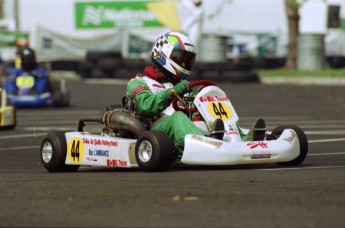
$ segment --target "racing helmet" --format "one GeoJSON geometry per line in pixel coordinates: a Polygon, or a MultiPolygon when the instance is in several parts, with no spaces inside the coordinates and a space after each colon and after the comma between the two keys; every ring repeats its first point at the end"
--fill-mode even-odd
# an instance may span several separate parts
{"type": "Polygon", "coordinates": [[[21,49],[20,54],[21,61],[21,65],[23,69],[23,70],[28,71],[34,70],[37,66],[35,51],[32,49],[28,47],[24,47],[26,48],[21,49]]]}
{"type": "Polygon", "coordinates": [[[183,80],[187,78],[191,73],[192,68],[194,64],[196,56],[195,46],[188,37],[180,33],[176,32],[168,32],[163,35],[159,37],[153,47],[151,57],[152,61],[158,69],[162,71],[165,76],[174,81],[178,80],[183,80]]]}

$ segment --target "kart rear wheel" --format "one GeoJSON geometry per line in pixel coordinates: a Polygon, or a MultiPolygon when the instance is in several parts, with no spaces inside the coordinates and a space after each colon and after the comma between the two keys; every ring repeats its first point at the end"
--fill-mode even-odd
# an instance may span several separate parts
{"type": "Polygon", "coordinates": [[[58,132],[51,132],[46,135],[43,140],[41,144],[41,151],[40,149],[41,157],[41,161],[44,167],[50,172],[71,172],[75,171],[80,167],[77,165],[66,165],[65,163],[67,152],[67,145],[65,137],[65,132],[61,132],[57,131],[58,132]]]}
{"type": "Polygon", "coordinates": [[[53,93],[53,105],[56,107],[68,107],[69,105],[69,94],[66,90],[66,92],[63,92],[59,90],[55,90],[53,93]]]}
{"type": "Polygon", "coordinates": [[[276,163],[283,166],[296,166],[301,164],[305,159],[307,155],[308,149],[308,141],[306,136],[303,130],[297,126],[293,125],[284,125],[286,126],[281,126],[274,129],[271,134],[270,137],[274,137],[279,138],[279,137],[285,129],[291,129],[295,131],[297,135],[299,141],[300,147],[300,153],[298,157],[290,161],[286,162],[282,162],[276,163]]]}
{"type": "Polygon", "coordinates": [[[13,116],[14,124],[9,127],[10,130],[11,128],[11,130],[16,128],[17,122],[17,112],[16,108],[13,108],[13,116]]]}
{"type": "Polygon", "coordinates": [[[167,170],[174,160],[175,156],[174,155],[174,144],[172,140],[165,133],[158,131],[146,131],[139,135],[136,145],[135,150],[135,154],[136,160],[140,168],[148,172],[164,171],[167,170]]]}

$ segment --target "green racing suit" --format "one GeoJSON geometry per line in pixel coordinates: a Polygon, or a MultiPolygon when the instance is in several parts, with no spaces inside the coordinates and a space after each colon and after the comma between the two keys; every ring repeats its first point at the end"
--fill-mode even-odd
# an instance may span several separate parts
{"type": "Polygon", "coordinates": [[[173,140],[178,148],[183,149],[184,147],[184,139],[186,134],[193,134],[202,135],[201,131],[196,126],[183,112],[174,110],[171,104],[173,97],[171,91],[174,86],[172,83],[166,81],[161,73],[155,70],[154,67],[149,66],[144,69],[144,75],[138,75],[130,80],[127,86],[127,95],[131,96],[135,107],[136,107],[139,115],[153,118],[154,122],[150,129],[164,132],[173,140]]]}

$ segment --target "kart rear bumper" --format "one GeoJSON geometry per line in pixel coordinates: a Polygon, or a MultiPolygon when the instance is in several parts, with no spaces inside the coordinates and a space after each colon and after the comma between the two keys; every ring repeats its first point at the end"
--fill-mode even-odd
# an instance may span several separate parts
{"type": "Polygon", "coordinates": [[[6,106],[4,107],[0,107],[0,128],[3,128],[15,126],[16,123],[15,112],[14,108],[11,106],[6,106]]]}
{"type": "Polygon", "coordinates": [[[290,161],[298,157],[300,150],[299,141],[297,135],[292,129],[286,129],[277,140],[241,142],[227,142],[203,136],[193,135],[187,135],[185,139],[185,147],[181,161],[185,164],[202,165],[228,165],[253,164],[283,162],[290,161]]]}

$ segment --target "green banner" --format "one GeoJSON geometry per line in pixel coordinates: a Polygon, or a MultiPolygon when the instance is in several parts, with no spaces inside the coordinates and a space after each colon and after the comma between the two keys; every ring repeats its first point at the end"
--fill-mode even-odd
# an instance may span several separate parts
{"type": "Polygon", "coordinates": [[[27,32],[20,32],[4,31],[0,31],[0,47],[16,47],[17,40],[22,38],[23,39],[29,39],[29,33],[27,32]]]}
{"type": "Polygon", "coordinates": [[[75,25],[77,29],[111,28],[128,27],[159,27],[163,26],[157,19],[154,13],[148,9],[147,4],[151,2],[158,2],[156,1],[116,1],[112,2],[76,2],[75,7],[75,25]]]}

